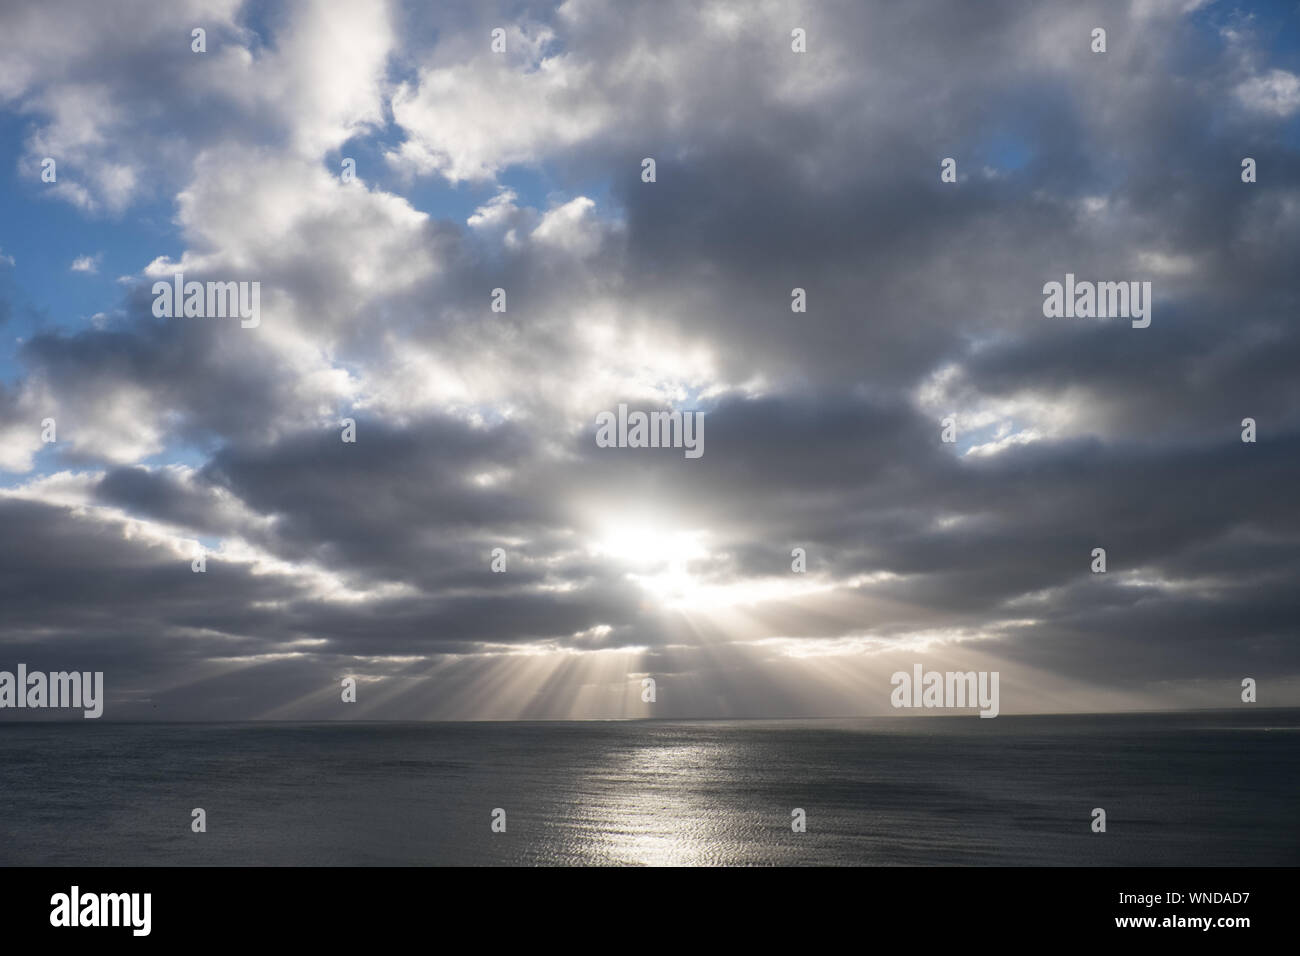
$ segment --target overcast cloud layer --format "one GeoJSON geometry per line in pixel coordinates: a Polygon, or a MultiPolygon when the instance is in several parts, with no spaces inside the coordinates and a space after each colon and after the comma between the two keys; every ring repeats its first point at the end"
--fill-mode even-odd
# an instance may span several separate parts
{"type": "Polygon", "coordinates": [[[0,668],[104,670],[108,719],[786,716],[891,713],[889,674],[900,668],[999,670],[1003,713],[1239,706],[1242,677],[1257,679],[1261,705],[1300,704],[1297,465],[1300,461],[1300,13],[1283,5],[1157,0],[1126,3],[916,2],[438,3],[42,2],[0,8],[0,108],[14,133],[1,192],[37,215],[5,216],[0,237],[0,621],[0,668]],[[618,407],[705,411],[705,452],[596,447],[596,415],[618,407]],[[1065,277],[1152,282],[1152,321],[1044,318],[1042,287],[1065,277]],[[153,316],[153,282],[185,278],[261,282],[261,322],[153,316]],[[32,279],[25,244],[53,231],[68,248],[59,281],[32,279]],[[91,281],[103,296],[90,313],[64,298],[91,281]],[[357,704],[341,703],[340,680],[360,681],[357,704]],[[942,443],[940,420],[952,415],[959,441],[942,443]],[[957,160],[957,183],[940,182],[943,158],[957,160]],[[57,182],[41,181],[42,158],[57,159],[57,182]],[[1242,183],[1242,158],[1257,161],[1258,182],[1242,183]],[[793,28],[807,30],[807,53],[791,52],[793,28]],[[791,312],[793,288],[807,290],[807,313],[791,312]],[[206,29],[207,53],[191,51],[192,28],[206,29]],[[1096,547],[1107,549],[1106,574],[1089,570],[1096,547]],[[1258,442],[1241,441],[1244,417],[1257,420],[1258,442]],[[792,548],[807,550],[807,572],[792,572],[792,548]],[[1096,26],[1107,29],[1107,52],[1089,49],[1096,26]],[[506,550],[506,573],[489,570],[493,548],[506,550]],[[642,678],[656,679],[657,701],[642,702],[642,678]],[[505,28],[506,53],[490,50],[493,28],[505,28]]]}

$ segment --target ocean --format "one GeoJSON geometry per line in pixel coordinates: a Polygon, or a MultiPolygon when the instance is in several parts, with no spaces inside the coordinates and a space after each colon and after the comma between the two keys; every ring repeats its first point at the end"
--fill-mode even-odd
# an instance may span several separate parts
{"type": "Polygon", "coordinates": [[[1300,829],[1294,822],[1300,777],[1300,710],[1244,708],[1226,712],[1105,716],[895,717],[845,720],[238,724],[0,723],[0,865],[154,865],[995,865],[1294,866],[1300,864],[1300,829]],[[206,833],[191,832],[194,808],[206,812],[206,833]],[[1106,833],[1092,832],[1094,807],[1106,812],[1106,833]],[[791,830],[794,809],[804,810],[806,832],[791,830]],[[497,810],[504,811],[505,832],[492,831],[497,810]]]}

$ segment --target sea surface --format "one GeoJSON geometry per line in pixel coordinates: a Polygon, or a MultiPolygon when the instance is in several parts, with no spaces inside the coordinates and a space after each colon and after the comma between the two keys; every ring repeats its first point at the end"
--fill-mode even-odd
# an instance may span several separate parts
{"type": "Polygon", "coordinates": [[[1300,710],[1242,708],[1235,711],[1115,716],[894,717],[850,720],[618,722],[214,724],[0,723],[0,864],[15,865],[1181,865],[1300,865],[1300,828],[1295,824],[1300,773],[1300,710]],[[191,810],[206,810],[206,833],[191,832],[191,810]],[[1092,810],[1106,810],[1106,833],[1091,832],[1092,810]],[[806,811],[807,832],[792,832],[793,809],[806,811]],[[505,833],[491,830],[496,809],[505,810],[505,833]]]}

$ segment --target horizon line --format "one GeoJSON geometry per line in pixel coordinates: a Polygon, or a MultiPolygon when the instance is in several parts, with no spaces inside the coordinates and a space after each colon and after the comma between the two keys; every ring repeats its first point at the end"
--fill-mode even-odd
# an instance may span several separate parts
{"type": "MultiPolygon", "coordinates": [[[[454,724],[477,723],[585,723],[636,722],[833,721],[852,720],[967,719],[977,714],[908,713],[900,714],[806,716],[660,717],[602,717],[568,718],[559,717],[477,718],[308,718],[295,719],[275,718],[252,718],[209,720],[185,719],[115,719],[93,718],[94,724],[195,724],[210,725],[233,724],[454,724]]],[[[1126,711],[1001,713],[994,719],[1010,717],[1108,717],[1206,714],[1253,711],[1300,711],[1300,705],[1252,706],[1248,707],[1227,707],[1126,711]]],[[[25,725],[84,724],[88,718],[69,717],[32,720],[12,720],[0,718],[0,725],[25,725]]]]}

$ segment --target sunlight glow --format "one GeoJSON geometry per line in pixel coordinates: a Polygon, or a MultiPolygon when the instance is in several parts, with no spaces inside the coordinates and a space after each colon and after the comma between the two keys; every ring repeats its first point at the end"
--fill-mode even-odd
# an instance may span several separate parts
{"type": "Polygon", "coordinates": [[[743,579],[717,583],[709,579],[710,565],[724,556],[706,546],[711,534],[703,530],[679,530],[642,517],[606,525],[592,546],[595,554],[617,562],[625,568],[626,577],[639,585],[667,609],[689,614],[772,601],[790,600],[810,593],[829,590],[830,586],[813,576],[793,575],[743,579]]]}

